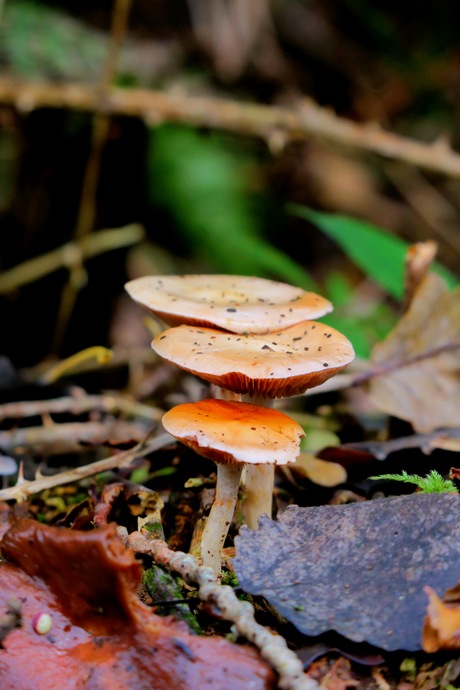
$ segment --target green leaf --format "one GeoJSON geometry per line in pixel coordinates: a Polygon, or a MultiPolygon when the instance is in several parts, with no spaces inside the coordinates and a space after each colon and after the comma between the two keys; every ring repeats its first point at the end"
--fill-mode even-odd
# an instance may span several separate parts
{"type": "MultiPolygon", "coordinates": [[[[297,205],[290,205],[289,210],[294,214],[314,224],[332,239],[336,241],[347,255],[365,274],[371,278],[389,293],[394,298],[401,299],[403,295],[404,283],[403,275],[405,255],[409,244],[400,238],[390,234],[386,231],[366,222],[345,216],[320,212],[297,205]]],[[[445,268],[436,263],[435,269],[445,280],[450,288],[455,287],[458,283],[457,279],[445,268]]]]}
{"type": "Polygon", "coordinates": [[[163,207],[173,217],[177,230],[182,234],[184,241],[197,258],[209,265],[212,270],[226,273],[278,278],[307,289],[315,289],[316,285],[301,265],[273,246],[263,237],[260,219],[249,191],[251,187],[249,172],[252,161],[245,160],[241,152],[237,155],[226,139],[215,134],[203,134],[184,127],[166,125],[151,130],[148,161],[152,200],[163,207]]]}

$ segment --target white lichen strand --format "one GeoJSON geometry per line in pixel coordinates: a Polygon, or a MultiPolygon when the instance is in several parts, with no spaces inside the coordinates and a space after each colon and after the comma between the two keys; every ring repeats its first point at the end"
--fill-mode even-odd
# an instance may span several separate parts
{"type": "Polygon", "coordinates": [[[215,580],[212,569],[200,565],[196,559],[189,554],[172,551],[165,542],[157,539],[151,540],[138,531],[128,536],[126,528],[119,528],[119,533],[129,547],[140,553],[149,554],[157,563],[178,574],[189,584],[199,584],[198,595],[201,600],[217,607],[224,619],[232,622],[239,635],[244,637],[258,648],[261,655],[279,675],[278,687],[282,690],[318,690],[319,686],[314,680],[304,673],[302,663],[295,653],[289,649],[284,638],[261,625],[254,619],[254,609],[249,602],[239,601],[231,587],[219,585],[215,580]]]}

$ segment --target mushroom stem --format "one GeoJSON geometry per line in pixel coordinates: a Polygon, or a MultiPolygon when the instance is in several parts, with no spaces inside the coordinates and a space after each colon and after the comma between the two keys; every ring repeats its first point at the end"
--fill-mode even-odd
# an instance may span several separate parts
{"type": "Polygon", "coordinates": [[[221,553],[232,519],[236,504],[243,464],[237,464],[217,464],[217,477],[215,497],[203,532],[201,546],[201,553],[203,565],[212,568],[216,575],[220,574],[221,566],[221,553]]]}
{"type": "MultiPolygon", "coordinates": [[[[244,523],[251,529],[257,529],[259,517],[263,514],[267,514],[271,518],[272,510],[275,468],[273,464],[263,465],[252,465],[246,464],[245,469],[244,485],[246,494],[243,506],[244,523]]],[[[241,397],[243,401],[271,408],[273,407],[273,400],[255,396],[245,395],[241,397]]]]}
{"type": "Polygon", "coordinates": [[[246,465],[245,488],[245,499],[243,507],[244,521],[247,526],[253,530],[258,528],[258,523],[259,517],[263,514],[267,514],[271,519],[272,513],[272,506],[274,482],[274,465],[246,465]]]}

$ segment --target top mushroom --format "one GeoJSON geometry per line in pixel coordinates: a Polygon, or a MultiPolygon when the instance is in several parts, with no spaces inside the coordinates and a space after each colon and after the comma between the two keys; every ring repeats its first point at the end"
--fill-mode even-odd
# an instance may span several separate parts
{"type": "Polygon", "coordinates": [[[182,324],[197,326],[212,327],[235,333],[248,333],[261,334],[286,328],[305,320],[316,319],[332,311],[332,304],[321,296],[284,283],[255,277],[235,276],[218,274],[206,275],[195,275],[146,276],[135,279],[127,283],[125,287],[132,299],[171,326],[182,324]]]}

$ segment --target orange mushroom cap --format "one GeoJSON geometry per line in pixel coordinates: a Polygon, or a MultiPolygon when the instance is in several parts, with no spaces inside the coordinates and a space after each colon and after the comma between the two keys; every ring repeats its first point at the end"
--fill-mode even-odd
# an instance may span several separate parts
{"type": "Polygon", "coordinates": [[[239,393],[271,398],[302,394],[306,389],[319,385],[337,373],[350,363],[354,357],[353,347],[347,338],[338,331],[324,324],[312,321],[304,321],[278,332],[263,335],[226,333],[214,329],[193,327],[184,325],[168,329],[154,339],[151,345],[157,354],[187,371],[223,388],[239,393]]]}
{"type": "Polygon", "coordinates": [[[294,461],[300,451],[300,439],[304,434],[303,427],[282,412],[250,403],[212,399],[206,399],[198,402],[180,404],[163,415],[163,426],[170,434],[201,455],[218,463],[285,464],[294,461]]]}
{"type": "Polygon", "coordinates": [[[263,333],[284,328],[303,320],[318,318],[332,311],[332,304],[321,296],[284,283],[253,277],[225,275],[206,275],[145,276],[128,282],[125,287],[132,299],[170,325],[188,324],[198,326],[214,327],[236,333],[263,333]]]}

